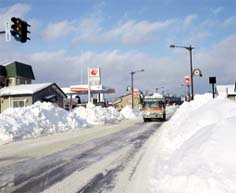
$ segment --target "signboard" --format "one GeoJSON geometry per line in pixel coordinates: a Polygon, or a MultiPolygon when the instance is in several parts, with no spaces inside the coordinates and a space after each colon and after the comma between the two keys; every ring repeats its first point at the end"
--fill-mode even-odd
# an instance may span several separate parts
{"type": "Polygon", "coordinates": [[[185,76],[185,83],[187,87],[190,87],[190,76],[185,76]]]}
{"type": "Polygon", "coordinates": [[[92,85],[100,85],[101,83],[100,68],[89,68],[88,73],[88,80],[91,86],[92,85]]]}
{"type": "Polygon", "coordinates": [[[5,40],[7,41],[11,41],[11,37],[10,26],[9,22],[5,22],[5,40]]]}
{"type": "Polygon", "coordinates": [[[100,69],[98,68],[90,68],[89,71],[89,76],[92,77],[100,77],[100,69]]]}
{"type": "Polygon", "coordinates": [[[101,86],[101,81],[100,68],[89,68],[88,71],[88,103],[93,103],[93,100],[91,98],[91,87],[94,86],[101,86]]]}
{"type": "Polygon", "coordinates": [[[216,77],[209,77],[209,84],[215,84],[216,82],[216,77]]]}

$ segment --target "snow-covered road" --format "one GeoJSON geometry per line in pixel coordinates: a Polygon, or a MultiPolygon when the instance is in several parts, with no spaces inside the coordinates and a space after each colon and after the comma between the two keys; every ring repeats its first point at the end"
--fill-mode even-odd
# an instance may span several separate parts
{"type": "MultiPolygon", "coordinates": [[[[29,140],[16,142],[11,144],[0,146],[0,152],[1,156],[0,163],[0,192],[65,192],[102,192],[111,191],[115,186],[115,178],[126,166],[133,158],[143,144],[158,128],[162,124],[157,122],[145,124],[140,120],[127,120],[115,125],[96,126],[96,128],[87,128],[81,131],[74,130],[70,132],[29,140]]],[[[131,171],[130,176],[133,175],[131,171]]]]}

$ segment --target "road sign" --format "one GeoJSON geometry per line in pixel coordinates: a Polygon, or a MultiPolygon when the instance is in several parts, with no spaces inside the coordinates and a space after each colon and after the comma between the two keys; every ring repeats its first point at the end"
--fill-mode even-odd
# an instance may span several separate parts
{"type": "Polygon", "coordinates": [[[216,82],[216,77],[209,77],[209,84],[215,84],[216,82]]]}
{"type": "Polygon", "coordinates": [[[197,68],[198,69],[194,69],[193,74],[196,76],[202,76],[201,70],[197,68]]]}
{"type": "Polygon", "coordinates": [[[213,98],[215,98],[215,88],[214,84],[216,83],[216,77],[209,77],[209,84],[212,84],[212,88],[213,98]]]}
{"type": "Polygon", "coordinates": [[[190,87],[190,76],[185,76],[185,83],[187,87],[190,87]]]}
{"type": "Polygon", "coordinates": [[[7,22],[9,21],[5,22],[5,39],[7,42],[11,41],[11,35],[9,22],[7,22]]]}

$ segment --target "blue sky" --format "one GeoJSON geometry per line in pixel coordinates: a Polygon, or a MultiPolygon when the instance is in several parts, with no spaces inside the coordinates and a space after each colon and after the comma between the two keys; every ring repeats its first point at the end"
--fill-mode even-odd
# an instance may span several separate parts
{"type": "Polygon", "coordinates": [[[123,94],[130,83],[130,72],[134,70],[145,69],[143,73],[135,74],[135,87],[152,92],[158,87],[164,86],[168,92],[182,94],[186,92],[186,88],[180,86],[184,81],[184,76],[189,74],[189,54],[187,50],[181,49],[169,49],[170,44],[189,46],[190,44],[196,48],[193,52],[193,68],[202,68],[203,78],[195,77],[194,84],[196,93],[209,92],[208,76],[217,76],[217,84],[233,84],[236,78],[236,62],[234,58],[236,54],[236,0],[230,0],[152,0],[123,0],[119,1],[79,0],[17,1],[0,1],[0,27],[4,30],[4,21],[8,20],[13,16],[19,17],[31,23],[31,41],[24,44],[15,41],[5,42],[3,34],[0,39],[0,55],[2,64],[16,60],[32,65],[36,76],[36,82],[55,82],[63,87],[87,82],[87,67],[101,67],[103,84],[114,87],[117,91],[117,95],[123,94]]]}

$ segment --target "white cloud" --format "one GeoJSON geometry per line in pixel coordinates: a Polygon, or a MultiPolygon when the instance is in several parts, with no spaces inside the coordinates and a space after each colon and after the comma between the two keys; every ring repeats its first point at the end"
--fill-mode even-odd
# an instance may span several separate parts
{"type": "Polygon", "coordinates": [[[106,35],[109,37],[115,37],[121,40],[122,43],[129,45],[141,44],[144,43],[152,38],[152,34],[155,32],[164,28],[166,28],[176,22],[175,18],[161,22],[154,22],[142,21],[138,22],[134,21],[128,21],[111,30],[111,31],[106,32],[106,35]]]}
{"type": "Polygon", "coordinates": [[[42,34],[44,38],[51,40],[51,39],[55,39],[59,38],[63,36],[65,36],[72,32],[76,30],[75,25],[73,22],[71,22],[64,20],[66,21],[62,21],[57,23],[49,24],[42,34]]]}
{"type": "Polygon", "coordinates": [[[212,8],[211,11],[214,15],[217,15],[223,11],[224,7],[220,6],[221,7],[212,8]]]}
{"type": "MultiPolygon", "coordinates": [[[[23,54],[13,48],[0,47],[0,57],[2,62],[4,63],[16,60],[24,62],[33,66],[34,74],[35,72],[36,82],[55,82],[62,86],[67,86],[81,83],[81,79],[85,84],[87,81],[87,67],[101,67],[102,73],[102,84],[114,87],[117,91],[117,95],[123,94],[128,84],[130,86],[130,72],[134,70],[144,69],[144,72],[135,74],[134,86],[144,90],[154,91],[155,88],[159,86],[165,86],[165,90],[169,89],[170,92],[179,86],[184,83],[184,76],[189,74],[189,56],[187,52],[182,51],[177,52],[173,51],[168,58],[156,58],[144,53],[131,51],[124,52],[115,50],[104,52],[93,52],[87,51],[75,56],[70,56],[64,50],[53,52],[37,52],[30,54],[23,54]],[[159,80],[163,80],[161,84],[159,80]]],[[[202,69],[203,77],[199,78],[198,77],[194,78],[195,92],[196,93],[203,91],[205,92],[209,90],[208,77],[211,76],[217,76],[217,84],[232,83],[235,81],[236,73],[236,63],[235,59],[236,51],[236,36],[231,36],[205,50],[197,48],[193,51],[193,67],[202,69]]]]}
{"type": "Polygon", "coordinates": [[[74,44],[82,42],[96,43],[100,43],[103,42],[105,37],[103,37],[103,30],[101,26],[102,19],[100,18],[87,18],[80,21],[78,26],[79,26],[77,30],[76,38],[74,38],[73,42],[74,44]]]}
{"type": "Polygon", "coordinates": [[[27,4],[23,4],[20,3],[16,4],[15,4],[8,8],[3,10],[0,14],[0,25],[6,21],[10,21],[11,17],[19,17],[23,19],[24,19],[24,16],[30,11],[31,7],[31,6],[27,4]]]}
{"type": "Polygon", "coordinates": [[[23,56],[19,56],[18,60],[32,65],[36,78],[36,82],[55,82],[62,86],[67,86],[75,84],[80,84],[82,79],[85,84],[87,81],[87,67],[101,67],[102,73],[102,84],[113,87],[117,90],[118,95],[123,94],[127,86],[130,85],[130,72],[134,70],[145,69],[145,72],[136,74],[134,85],[144,90],[155,88],[157,83],[154,80],[154,76],[164,80],[169,80],[166,82],[176,82],[175,77],[183,70],[179,68],[169,60],[164,58],[158,59],[153,58],[148,55],[138,52],[122,52],[115,50],[108,52],[103,52],[99,53],[86,51],[77,56],[68,56],[65,51],[51,52],[43,52],[35,53],[23,56]],[[84,76],[81,78],[81,73],[84,76]]]}
{"type": "Polygon", "coordinates": [[[216,76],[217,78],[217,84],[233,84],[235,80],[236,76],[236,63],[235,59],[236,51],[236,36],[229,36],[222,41],[218,43],[207,49],[203,50],[196,54],[196,61],[199,66],[202,70],[204,74],[205,78],[207,78],[210,76],[216,76]]]}
{"type": "Polygon", "coordinates": [[[225,20],[224,23],[225,26],[229,26],[236,25],[236,15],[233,16],[225,20]]]}
{"type": "Polygon", "coordinates": [[[73,43],[77,44],[78,43],[83,42],[98,43],[111,41],[114,42],[118,42],[122,43],[126,45],[134,45],[144,43],[151,39],[152,38],[152,34],[159,30],[166,28],[173,24],[176,20],[175,19],[171,19],[161,22],[157,22],[139,21],[139,22],[132,20],[127,21],[119,24],[118,26],[114,27],[110,30],[105,30],[105,29],[101,27],[101,20],[97,19],[85,19],[80,22],[80,25],[78,37],[73,40],[73,43]]]}
{"type": "Polygon", "coordinates": [[[186,29],[192,24],[193,20],[197,19],[198,15],[196,14],[192,14],[194,15],[190,15],[186,17],[185,18],[183,24],[183,28],[186,29]]]}
{"type": "Polygon", "coordinates": [[[190,37],[191,38],[186,38],[186,42],[185,40],[186,44],[187,42],[191,42],[191,44],[196,45],[202,42],[203,41],[207,40],[205,39],[207,38],[212,35],[210,34],[212,33],[210,33],[206,31],[196,31],[198,32],[193,32],[190,37]]]}

